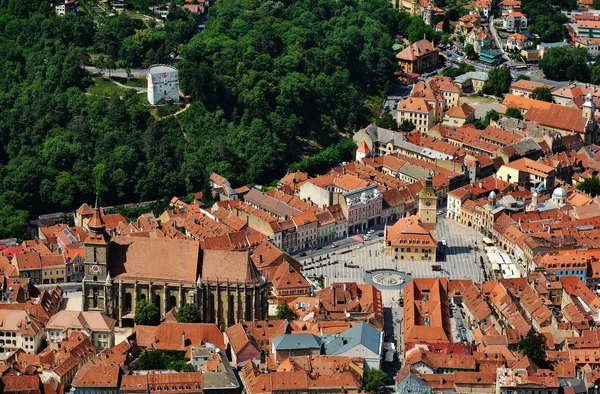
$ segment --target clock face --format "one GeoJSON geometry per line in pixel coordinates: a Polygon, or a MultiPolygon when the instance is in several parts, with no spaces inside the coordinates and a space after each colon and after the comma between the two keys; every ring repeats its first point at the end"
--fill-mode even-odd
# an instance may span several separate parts
{"type": "Polygon", "coordinates": [[[98,273],[100,272],[100,267],[97,265],[93,265],[92,268],[92,272],[97,274],[98,273]]]}
{"type": "Polygon", "coordinates": [[[426,202],[426,204],[425,205],[429,207],[431,204],[431,202],[426,202]]]}

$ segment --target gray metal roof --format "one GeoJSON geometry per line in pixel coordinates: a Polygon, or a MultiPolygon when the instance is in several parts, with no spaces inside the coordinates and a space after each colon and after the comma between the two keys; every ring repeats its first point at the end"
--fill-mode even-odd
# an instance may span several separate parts
{"type": "Polygon", "coordinates": [[[525,138],[525,139],[515,142],[512,146],[517,152],[518,154],[522,156],[534,151],[541,150],[540,146],[533,139],[529,138],[525,138]]]}
{"type": "Polygon", "coordinates": [[[393,146],[412,152],[414,152],[433,159],[438,159],[447,160],[452,159],[453,156],[414,144],[406,140],[405,136],[401,132],[397,132],[379,127],[374,124],[371,124],[365,129],[367,133],[372,140],[382,144],[392,143],[393,146]]]}
{"type": "Polygon", "coordinates": [[[426,169],[420,166],[415,165],[407,162],[408,163],[403,164],[399,172],[413,178],[418,180],[427,178],[428,175],[429,177],[429,171],[426,169]]]}
{"type": "Polygon", "coordinates": [[[251,189],[244,197],[244,200],[250,203],[254,204],[275,215],[282,217],[293,216],[302,212],[299,210],[290,206],[287,204],[268,195],[264,194],[259,191],[255,189],[251,189]]]}
{"type": "Polygon", "coordinates": [[[357,325],[335,336],[324,337],[325,344],[324,345],[326,355],[335,355],[342,354],[351,349],[361,344],[375,354],[380,354],[380,349],[381,331],[364,322],[362,322],[357,325]]]}
{"type": "Polygon", "coordinates": [[[175,68],[170,66],[162,65],[157,65],[155,66],[151,66],[147,71],[151,74],[160,74],[170,72],[175,72],[179,71],[175,68]]]}
{"type": "Polygon", "coordinates": [[[467,72],[467,73],[457,76],[454,80],[459,83],[463,83],[468,80],[471,79],[486,81],[488,80],[488,73],[484,72],[467,72]]]}
{"type": "Polygon", "coordinates": [[[433,392],[431,386],[422,380],[417,377],[412,373],[410,373],[401,380],[396,387],[396,393],[403,394],[407,393],[422,394],[430,394],[433,392]]]}
{"type": "Polygon", "coordinates": [[[309,349],[320,349],[321,345],[321,338],[318,337],[312,334],[287,334],[282,336],[274,338],[273,343],[276,350],[286,350],[309,349]]]}
{"type": "Polygon", "coordinates": [[[568,43],[563,41],[560,42],[546,43],[543,42],[539,44],[540,47],[551,48],[555,47],[559,47],[572,46],[568,43]]]}

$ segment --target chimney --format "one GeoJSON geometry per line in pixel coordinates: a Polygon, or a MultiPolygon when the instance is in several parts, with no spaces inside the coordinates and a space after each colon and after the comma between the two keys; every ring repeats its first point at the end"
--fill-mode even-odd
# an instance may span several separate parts
{"type": "Polygon", "coordinates": [[[181,347],[184,348],[185,348],[186,339],[185,338],[185,333],[186,332],[182,331],[182,340],[181,347]]]}
{"type": "Polygon", "coordinates": [[[261,255],[259,255],[259,262],[262,267],[263,261],[263,256],[261,255]]]}
{"type": "Polygon", "coordinates": [[[424,319],[424,326],[430,326],[430,319],[429,314],[427,311],[424,319]]]}
{"type": "Polygon", "coordinates": [[[258,327],[258,322],[255,318],[253,321],[254,330],[255,329],[259,328],[258,327]]]}

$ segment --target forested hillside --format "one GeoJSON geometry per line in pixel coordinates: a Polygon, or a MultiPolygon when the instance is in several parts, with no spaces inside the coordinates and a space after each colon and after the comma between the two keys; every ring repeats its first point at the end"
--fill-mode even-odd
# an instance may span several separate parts
{"type": "Polygon", "coordinates": [[[138,201],[188,193],[204,188],[210,171],[217,171],[235,182],[268,182],[282,174],[293,161],[314,171],[348,153],[352,144],[343,143],[339,133],[358,126],[356,113],[368,95],[382,94],[395,68],[391,41],[398,28],[398,15],[385,0],[352,1],[304,0],[291,2],[220,0],[212,7],[205,32],[192,36],[197,20],[179,8],[163,25],[151,25],[123,16],[96,18],[87,15],[56,17],[47,0],[0,0],[0,237],[26,235],[26,221],[31,215],[56,210],[70,210],[99,193],[103,205],[138,201]],[[146,66],[155,62],[165,62],[178,53],[185,59],[178,64],[183,91],[192,97],[192,105],[182,116],[157,120],[151,115],[144,96],[130,90],[120,96],[89,94],[85,89],[94,82],[82,66],[101,63],[104,68],[146,66]],[[305,154],[316,155],[312,161],[305,158],[305,154]]]}

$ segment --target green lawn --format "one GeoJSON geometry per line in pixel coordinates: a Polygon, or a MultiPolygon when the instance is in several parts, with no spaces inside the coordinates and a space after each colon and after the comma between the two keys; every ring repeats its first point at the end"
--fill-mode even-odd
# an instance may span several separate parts
{"type": "Polygon", "coordinates": [[[100,77],[93,77],[94,84],[87,88],[87,92],[91,94],[105,96],[119,95],[120,96],[124,95],[126,89],[122,88],[111,82],[100,77]]]}
{"type": "Polygon", "coordinates": [[[128,79],[120,77],[112,77],[112,79],[118,82],[127,86],[133,87],[137,87],[146,88],[148,83],[146,79],[144,78],[130,78],[128,79]]]}

